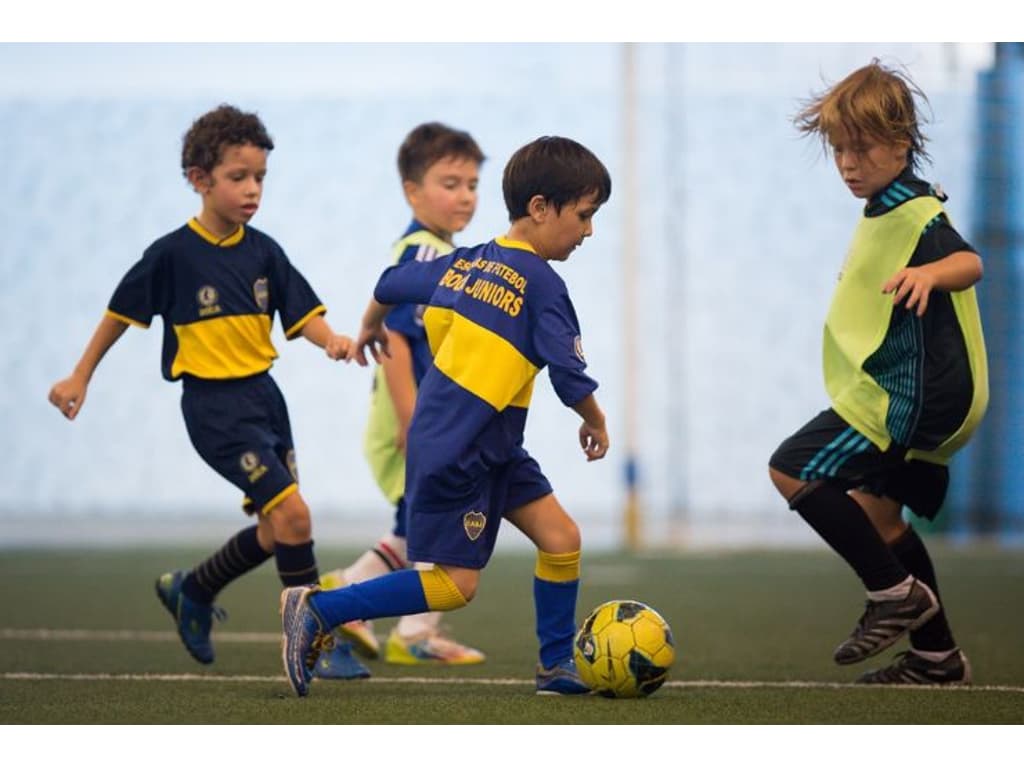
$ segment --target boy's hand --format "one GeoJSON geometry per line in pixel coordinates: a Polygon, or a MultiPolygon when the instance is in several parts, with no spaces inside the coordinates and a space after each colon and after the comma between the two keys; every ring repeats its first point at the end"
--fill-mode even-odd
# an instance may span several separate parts
{"type": "Polygon", "coordinates": [[[935,285],[935,280],[930,272],[920,268],[904,268],[899,271],[883,285],[882,292],[886,294],[895,292],[893,299],[894,306],[904,302],[907,310],[916,309],[916,314],[919,318],[924,315],[927,308],[930,294],[935,285]]]}
{"type": "Polygon", "coordinates": [[[357,364],[364,367],[369,364],[364,349],[369,348],[370,354],[375,362],[380,363],[382,354],[388,357],[388,335],[386,329],[382,323],[377,325],[362,327],[355,341],[351,346],[347,355],[347,361],[355,360],[357,364]]]}
{"type": "Polygon", "coordinates": [[[331,360],[344,360],[348,363],[348,358],[353,342],[350,337],[340,334],[331,334],[327,341],[324,348],[327,355],[331,360]]]}
{"type": "Polygon", "coordinates": [[[83,377],[73,374],[71,376],[54,384],[49,393],[49,401],[69,420],[74,420],[84,403],[87,387],[87,382],[83,377]]]}
{"type": "Polygon", "coordinates": [[[580,444],[586,454],[588,462],[604,458],[609,448],[609,440],[607,431],[604,426],[597,427],[584,422],[579,429],[579,434],[580,444]]]}

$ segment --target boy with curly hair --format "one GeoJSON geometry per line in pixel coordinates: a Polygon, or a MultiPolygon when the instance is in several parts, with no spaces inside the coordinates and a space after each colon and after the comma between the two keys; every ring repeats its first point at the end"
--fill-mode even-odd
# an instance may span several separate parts
{"type": "Polygon", "coordinates": [[[270,337],[274,314],[280,317],[287,339],[302,337],[324,350],[333,361],[346,358],[352,339],[335,333],[324,318],[326,308],[274,239],[247,224],[259,209],[272,141],[259,117],[226,104],[198,117],[183,138],[181,170],[201,200],[201,211],[184,225],[155,241],[120,281],[99,324],[70,376],[53,385],[48,399],[69,420],[75,419],[85,402],[88,385],[100,361],[130,325],[147,329],[156,314],[163,318],[162,375],[168,381],[182,381],[182,412],[191,442],[203,460],[244,494],[243,510],[257,518],[196,567],[162,574],[156,582],[156,595],[172,617],[187,651],[198,661],[207,665],[215,659],[210,635],[213,617],[225,617],[212,601],[226,585],[273,557],[285,587],[317,582],[310,511],[299,490],[295,450],[285,401],[269,372],[277,353],[270,337]]]}

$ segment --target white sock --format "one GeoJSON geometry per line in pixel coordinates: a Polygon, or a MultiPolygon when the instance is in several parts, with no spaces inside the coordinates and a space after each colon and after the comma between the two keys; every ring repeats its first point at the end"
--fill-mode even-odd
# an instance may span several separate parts
{"type": "Polygon", "coordinates": [[[905,580],[887,589],[867,592],[868,598],[873,601],[890,601],[903,600],[908,596],[915,580],[913,576],[908,575],[905,580]]]}
{"type": "Polygon", "coordinates": [[[440,625],[442,613],[438,611],[402,616],[396,627],[396,631],[401,638],[408,640],[434,634],[440,625]]]}
{"type": "Polygon", "coordinates": [[[400,538],[390,534],[386,534],[378,542],[374,548],[363,553],[354,563],[344,570],[343,575],[346,583],[359,583],[407,567],[406,558],[406,543],[404,538],[400,538]]]}
{"type": "Polygon", "coordinates": [[[954,647],[952,650],[936,651],[922,651],[911,647],[911,651],[916,655],[930,661],[937,663],[941,662],[947,659],[948,657],[957,652],[958,648],[954,647]]]}

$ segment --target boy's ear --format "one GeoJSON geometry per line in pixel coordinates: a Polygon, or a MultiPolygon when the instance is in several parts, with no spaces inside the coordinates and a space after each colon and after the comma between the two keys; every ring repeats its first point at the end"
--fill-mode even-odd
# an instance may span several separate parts
{"type": "Polygon", "coordinates": [[[212,186],[210,176],[205,170],[198,166],[192,166],[187,169],[186,177],[196,192],[202,194],[212,186]]]}
{"type": "Polygon", "coordinates": [[[527,202],[527,213],[534,222],[539,224],[544,221],[551,207],[547,199],[541,195],[535,195],[527,202]]]}
{"type": "Polygon", "coordinates": [[[408,203],[411,207],[416,204],[417,193],[419,192],[421,185],[414,181],[410,180],[404,180],[402,183],[403,192],[408,203]]]}

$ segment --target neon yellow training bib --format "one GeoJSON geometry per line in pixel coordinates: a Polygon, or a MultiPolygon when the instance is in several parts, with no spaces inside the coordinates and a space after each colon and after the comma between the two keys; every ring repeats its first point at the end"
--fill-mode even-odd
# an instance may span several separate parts
{"type": "MultiPolygon", "coordinates": [[[[877,217],[862,217],[854,235],[825,323],[823,347],[823,364],[826,390],[837,413],[881,450],[888,449],[892,441],[886,423],[890,396],[864,369],[865,362],[882,344],[889,328],[893,309],[891,294],[882,294],[881,287],[887,280],[908,264],[926,225],[944,210],[936,197],[916,197],[877,217]]],[[[946,465],[954,452],[964,444],[980,422],[988,403],[987,359],[975,289],[971,288],[949,294],[965,341],[974,385],[972,402],[965,418],[957,430],[934,451],[909,451],[908,456],[946,465]]]]}

